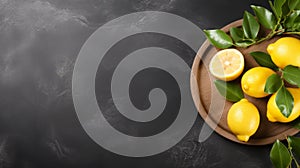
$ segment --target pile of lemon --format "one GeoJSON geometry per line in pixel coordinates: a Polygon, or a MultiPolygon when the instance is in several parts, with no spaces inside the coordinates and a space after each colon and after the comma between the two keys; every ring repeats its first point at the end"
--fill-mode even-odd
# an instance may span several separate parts
{"type": "MultiPolygon", "coordinates": [[[[212,75],[221,80],[230,81],[237,79],[242,74],[241,82],[240,84],[244,93],[255,98],[261,98],[269,96],[269,94],[264,92],[264,87],[269,76],[276,73],[272,69],[265,67],[255,67],[248,70],[242,76],[245,64],[244,57],[241,52],[236,49],[225,49],[218,52],[211,60],[209,66],[209,70],[212,75]]],[[[228,112],[227,121],[228,126],[236,136],[238,140],[247,142],[252,135],[257,131],[260,121],[260,114],[256,106],[246,99],[244,98],[232,105],[228,112]]],[[[270,55],[273,62],[278,68],[282,69],[288,65],[291,65],[300,67],[300,40],[292,37],[282,37],[272,44],[268,44],[267,50],[270,55]]],[[[269,121],[274,122],[284,122],[282,123],[291,122],[300,116],[300,88],[286,88],[292,95],[294,99],[294,106],[292,112],[289,117],[285,117],[280,111],[275,102],[276,93],[270,96],[267,105],[267,117],[269,121]]]]}

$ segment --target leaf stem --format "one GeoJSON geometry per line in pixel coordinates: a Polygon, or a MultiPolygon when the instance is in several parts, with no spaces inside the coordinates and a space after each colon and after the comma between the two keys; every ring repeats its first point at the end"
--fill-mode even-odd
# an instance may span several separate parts
{"type": "MultiPolygon", "coordinates": [[[[247,29],[247,32],[244,31],[244,33],[239,29],[241,28],[236,27],[236,31],[235,36],[238,37],[238,41],[233,41],[229,34],[218,32],[218,37],[219,39],[210,38],[210,40],[214,46],[221,49],[228,48],[232,46],[246,48],[252,45],[255,45],[262,42],[270,39],[277,35],[300,35],[300,31],[288,28],[286,22],[288,22],[291,15],[293,20],[294,17],[293,14],[297,14],[299,18],[298,11],[292,10],[287,11],[283,13],[283,9],[278,9],[277,10],[278,6],[275,8],[271,0],[269,0],[269,4],[273,11],[273,13],[262,7],[259,8],[264,11],[268,13],[263,14],[260,12],[256,13],[257,17],[261,15],[261,17],[266,17],[263,23],[268,22],[265,24],[270,24],[267,28],[271,29],[269,33],[262,37],[257,37],[260,27],[261,23],[258,23],[256,19],[253,19],[253,16],[249,12],[245,11],[244,16],[248,16],[243,18],[243,24],[242,26],[243,30],[247,29]],[[218,43],[219,41],[226,42],[225,44],[218,43]],[[280,11],[280,16],[276,11],[278,10],[280,11]],[[247,26],[244,26],[244,23],[247,23],[247,26]],[[251,27],[255,29],[253,31],[251,27]],[[211,41],[214,40],[214,42],[211,41]],[[251,38],[250,36],[251,33],[251,38]]],[[[285,1],[281,4],[281,8],[286,2],[286,0],[285,1]]],[[[205,31],[208,38],[210,37],[206,33],[210,31],[205,31]]],[[[216,36],[215,34],[212,35],[216,36]]]]}
{"type": "MultiPolygon", "coordinates": [[[[294,10],[290,10],[288,14],[283,18],[281,23],[285,23],[286,19],[294,12],[294,10]]],[[[280,18],[280,20],[281,20],[281,19],[280,18]]]]}
{"type": "Polygon", "coordinates": [[[290,35],[294,35],[292,34],[296,35],[300,35],[300,32],[285,32],[284,34],[290,35]]]}
{"type": "Polygon", "coordinates": [[[272,31],[272,32],[267,35],[267,36],[262,38],[255,43],[260,43],[261,42],[269,39],[273,37],[276,33],[273,33],[276,31],[272,31]]]}
{"type": "Polygon", "coordinates": [[[267,36],[260,39],[253,44],[257,44],[263,42],[263,41],[268,40],[270,39],[278,33],[281,33],[283,31],[281,30],[274,31],[274,30],[270,32],[267,36]]]}
{"type": "MultiPolygon", "coordinates": [[[[286,139],[288,143],[288,149],[291,155],[292,159],[296,165],[297,168],[299,168],[300,167],[299,162],[298,164],[296,157],[295,159],[294,155],[292,151],[292,148],[290,144],[290,143],[287,138],[286,139]]],[[[291,163],[290,166],[291,168],[291,163]]]]}

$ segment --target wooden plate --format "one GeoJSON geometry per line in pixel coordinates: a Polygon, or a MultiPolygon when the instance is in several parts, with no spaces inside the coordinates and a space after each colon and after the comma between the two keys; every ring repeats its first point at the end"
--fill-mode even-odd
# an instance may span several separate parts
{"type": "MultiPolygon", "coordinates": [[[[252,98],[245,95],[247,99],[257,106],[260,112],[261,119],[259,128],[256,133],[252,136],[248,142],[242,142],[237,140],[235,136],[228,127],[226,118],[228,111],[232,104],[220,96],[213,83],[214,79],[208,71],[208,64],[217,51],[215,47],[214,47],[206,40],[199,50],[196,56],[192,67],[191,78],[191,90],[194,102],[199,113],[208,125],[220,135],[228,139],[239,143],[251,145],[264,145],[273,143],[277,139],[283,140],[288,135],[294,135],[299,132],[297,129],[293,128],[289,124],[275,123],[269,122],[266,116],[266,105],[269,97],[258,99],[252,98]]],[[[275,41],[280,37],[274,37],[272,39],[245,49],[238,48],[243,54],[245,58],[245,67],[244,72],[253,67],[259,66],[249,54],[251,51],[261,51],[266,52],[267,45],[275,41]]],[[[241,26],[243,20],[237,20],[221,29],[228,32],[230,27],[236,27],[241,26]]],[[[240,82],[240,78],[238,78],[235,82],[240,82]]]]}

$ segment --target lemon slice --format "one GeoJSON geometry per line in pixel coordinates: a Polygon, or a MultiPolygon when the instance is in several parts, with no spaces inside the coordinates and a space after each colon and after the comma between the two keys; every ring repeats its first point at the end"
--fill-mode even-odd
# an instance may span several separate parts
{"type": "Polygon", "coordinates": [[[243,71],[244,67],[244,57],[241,52],[236,49],[225,49],[216,53],[214,57],[211,60],[209,66],[209,70],[212,75],[217,78],[226,81],[231,81],[239,77],[243,71]]]}

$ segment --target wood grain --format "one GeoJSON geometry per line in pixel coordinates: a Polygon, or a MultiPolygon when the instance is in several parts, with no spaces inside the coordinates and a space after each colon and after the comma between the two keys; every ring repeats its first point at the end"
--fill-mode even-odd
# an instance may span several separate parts
{"type": "MultiPolygon", "coordinates": [[[[256,98],[252,98],[246,95],[245,96],[249,101],[256,105],[259,110],[261,119],[259,128],[256,133],[252,136],[248,142],[242,142],[237,140],[235,136],[228,127],[226,118],[228,111],[232,104],[220,96],[213,83],[215,79],[208,71],[208,64],[217,51],[217,49],[210,45],[209,41],[206,40],[198,51],[193,64],[191,74],[191,90],[194,102],[200,115],[210,127],[223,137],[238,143],[250,145],[264,145],[273,143],[277,139],[283,140],[288,135],[294,135],[299,132],[297,129],[293,128],[288,124],[276,123],[269,122],[266,116],[266,105],[269,97],[257,99],[256,98]]],[[[259,66],[249,53],[253,51],[261,51],[266,52],[267,45],[275,41],[280,37],[275,37],[258,45],[254,45],[248,48],[238,48],[243,54],[245,58],[245,67],[244,72],[253,67],[259,66]]],[[[221,29],[228,32],[231,27],[236,27],[241,26],[243,20],[237,20],[221,29]]],[[[240,77],[234,81],[240,83],[240,77]]]]}

